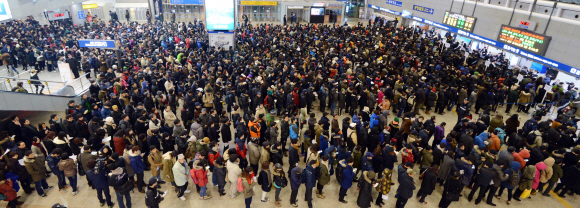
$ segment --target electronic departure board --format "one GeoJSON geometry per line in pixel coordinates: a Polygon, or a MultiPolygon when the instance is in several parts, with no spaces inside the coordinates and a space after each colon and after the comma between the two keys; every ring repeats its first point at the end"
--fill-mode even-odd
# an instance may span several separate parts
{"type": "Polygon", "coordinates": [[[467,16],[457,13],[446,11],[445,14],[444,18],[443,23],[444,24],[460,29],[465,30],[469,32],[473,32],[473,29],[477,18],[469,16],[467,16]]]}
{"type": "Polygon", "coordinates": [[[497,39],[498,41],[514,47],[520,49],[539,55],[543,56],[546,52],[551,39],[551,37],[544,35],[528,31],[517,27],[513,27],[506,25],[502,25],[497,39]]]}

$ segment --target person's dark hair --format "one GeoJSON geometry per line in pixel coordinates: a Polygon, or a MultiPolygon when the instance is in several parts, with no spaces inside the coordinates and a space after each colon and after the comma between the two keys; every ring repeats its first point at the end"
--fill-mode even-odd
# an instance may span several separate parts
{"type": "Polygon", "coordinates": [[[63,152],[61,148],[55,148],[51,153],[51,154],[55,154],[60,156],[63,152]]]}
{"type": "Polygon", "coordinates": [[[34,153],[30,150],[25,151],[25,155],[24,153],[25,156],[29,156],[29,155],[34,153]]]}
{"type": "Polygon", "coordinates": [[[261,164],[263,165],[261,166],[263,170],[269,170],[270,162],[269,161],[265,161],[261,164]]]}
{"type": "Polygon", "coordinates": [[[312,160],[308,163],[312,166],[312,165],[316,165],[317,163],[317,161],[316,160],[312,160]]]}
{"type": "Polygon", "coordinates": [[[117,169],[117,166],[113,163],[111,163],[107,165],[107,168],[112,171],[113,170],[117,169]]]}
{"type": "Polygon", "coordinates": [[[354,158],[352,157],[348,157],[346,160],[346,162],[347,164],[352,163],[354,162],[354,158]]]}
{"type": "Polygon", "coordinates": [[[65,152],[61,154],[61,160],[64,160],[69,159],[69,154],[66,152],[65,152]]]}

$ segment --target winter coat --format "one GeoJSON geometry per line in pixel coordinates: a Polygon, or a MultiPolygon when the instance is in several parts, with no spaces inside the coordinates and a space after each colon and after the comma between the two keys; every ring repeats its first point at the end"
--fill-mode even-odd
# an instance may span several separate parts
{"type": "Polygon", "coordinates": [[[488,186],[494,178],[495,177],[495,173],[493,169],[491,168],[487,168],[483,167],[479,170],[479,174],[476,180],[477,183],[482,186],[488,186]]]}
{"type": "Polygon", "coordinates": [[[378,185],[376,188],[376,191],[380,193],[379,194],[385,195],[389,193],[391,188],[391,184],[392,170],[390,169],[385,169],[385,171],[383,173],[383,177],[381,178],[377,181],[378,185]]]}
{"type": "Polygon", "coordinates": [[[302,183],[302,173],[296,173],[294,170],[298,167],[295,167],[295,168],[291,170],[290,181],[291,189],[294,190],[298,190],[300,186],[302,183]]]}
{"type": "Polygon", "coordinates": [[[453,158],[452,158],[447,155],[445,155],[439,169],[437,178],[438,177],[440,179],[446,179],[451,171],[452,165],[453,167],[454,162],[453,158]]]}
{"type": "MultiPolygon", "coordinates": [[[[130,155],[129,155],[131,151],[129,150],[125,150],[122,160],[124,162],[119,161],[120,163],[124,164],[126,172],[129,176],[133,176],[135,173],[135,172],[131,164],[131,162],[130,155]]],[[[118,165],[118,167],[123,167],[120,165],[118,165]]],[[[118,161],[114,161],[117,162],[119,162],[118,161]]]]}
{"type": "Polygon", "coordinates": [[[271,161],[270,158],[270,151],[268,149],[261,147],[260,148],[261,152],[260,153],[260,157],[258,165],[259,164],[263,164],[264,161],[271,161]]]}
{"type": "Polygon", "coordinates": [[[132,152],[134,151],[128,151],[129,156],[130,160],[131,167],[132,167],[135,173],[143,173],[145,169],[145,165],[142,159],[141,153],[142,152],[138,151],[135,153],[132,152]]]}
{"type": "Polygon", "coordinates": [[[345,160],[341,160],[340,162],[339,160],[339,166],[340,164],[343,168],[343,181],[341,184],[340,182],[341,188],[348,189],[352,186],[352,179],[354,178],[355,174],[353,171],[353,168],[347,164],[345,160]]]}
{"type": "Polygon", "coordinates": [[[408,199],[412,197],[413,195],[413,190],[417,189],[416,188],[413,180],[410,176],[405,173],[402,175],[398,177],[402,177],[399,180],[400,183],[398,187],[397,192],[399,193],[399,197],[401,197],[405,199],[408,199]]]}
{"type": "Polygon", "coordinates": [[[257,145],[259,144],[255,144],[251,142],[249,142],[247,146],[248,146],[249,163],[254,165],[259,164],[260,156],[260,146],[257,145]]]}
{"type": "Polygon", "coordinates": [[[72,177],[77,175],[77,166],[76,162],[72,159],[68,158],[70,159],[61,160],[58,164],[59,170],[63,171],[65,177],[72,177]]]}
{"type": "Polygon", "coordinates": [[[184,162],[183,164],[178,162],[176,162],[172,168],[176,185],[178,186],[182,186],[186,184],[187,183],[189,174],[190,174],[188,165],[184,162]]]}
{"type": "Polygon", "coordinates": [[[200,140],[204,138],[203,133],[203,129],[202,125],[196,122],[192,124],[190,129],[193,135],[198,140],[200,140]]]}
{"type": "Polygon", "coordinates": [[[310,165],[308,164],[305,169],[305,175],[302,177],[305,177],[305,186],[307,189],[311,189],[315,187],[316,187],[317,174],[318,174],[316,170],[310,165]]]}
{"type": "Polygon", "coordinates": [[[320,178],[318,179],[318,183],[322,185],[327,185],[330,181],[329,165],[328,162],[329,161],[325,162],[321,160],[320,164],[319,168],[320,166],[319,172],[320,170],[320,178]]]}
{"type": "Polygon", "coordinates": [[[14,189],[13,186],[14,181],[10,180],[11,181],[5,180],[1,181],[0,182],[0,194],[4,195],[6,198],[5,197],[4,201],[12,201],[17,199],[17,193],[14,189]]]}
{"type": "Polygon", "coordinates": [[[430,168],[426,170],[423,180],[421,183],[421,190],[425,193],[429,195],[432,193],[435,188],[435,185],[437,181],[437,172],[433,171],[430,168]]]}
{"type": "Polygon", "coordinates": [[[120,137],[113,137],[114,145],[114,151],[120,155],[121,156],[123,155],[126,144],[124,138],[120,137]]]}
{"type": "Polygon", "coordinates": [[[227,174],[227,170],[225,166],[215,163],[214,162],[214,167],[213,172],[216,176],[216,180],[219,186],[225,186],[227,182],[226,180],[227,174]]]}
{"type": "Polygon", "coordinates": [[[507,178],[504,173],[501,167],[496,164],[494,164],[492,169],[495,173],[495,175],[493,179],[493,183],[492,186],[497,187],[499,187],[503,181],[505,181],[509,179],[509,175],[507,178]]]}
{"type": "Polygon", "coordinates": [[[207,171],[206,171],[205,167],[199,166],[199,162],[202,160],[197,160],[193,162],[192,170],[189,170],[191,178],[193,179],[197,179],[198,182],[195,184],[201,187],[206,186],[208,183],[207,171]]]}
{"type": "Polygon", "coordinates": [[[509,185],[509,178],[511,178],[513,174],[519,174],[521,179],[522,172],[518,169],[522,168],[519,162],[514,161],[514,162],[511,163],[511,168],[507,169],[504,172],[503,170],[503,174],[508,174],[508,180],[502,181],[501,186],[510,189],[514,189],[515,187],[509,185]]]}
{"type": "Polygon", "coordinates": [[[42,180],[46,178],[46,172],[45,161],[43,157],[38,157],[31,159],[27,158],[29,157],[24,157],[24,167],[25,165],[27,171],[32,177],[33,182],[37,182],[42,180]]]}
{"type": "MultiPolygon", "coordinates": [[[[237,184],[237,180],[241,175],[242,171],[239,166],[237,162],[235,163],[233,163],[229,161],[227,161],[227,166],[226,164],[227,172],[227,177],[229,181],[233,184],[237,184]]],[[[240,157],[239,159],[241,159],[240,157]]]]}
{"type": "Polygon", "coordinates": [[[372,189],[373,184],[374,186],[374,181],[369,178],[368,175],[369,172],[365,171],[364,170],[362,180],[359,180],[358,185],[360,191],[357,198],[357,205],[362,208],[366,208],[371,207],[371,203],[373,202],[372,189]]]}
{"type": "Polygon", "coordinates": [[[174,177],[172,169],[176,161],[170,156],[171,152],[167,152],[162,156],[163,158],[163,166],[167,167],[163,169],[163,174],[161,178],[166,180],[168,182],[174,182],[174,177]]]}
{"type": "Polygon", "coordinates": [[[552,167],[553,167],[555,160],[553,157],[547,157],[549,158],[545,159],[543,163],[547,166],[546,167],[542,172],[541,170],[540,181],[541,183],[545,183],[549,181],[548,180],[552,178],[554,172],[552,167]]]}
{"type": "Polygon", "coordinates": [[[254,187],[256,184],[256,182],[252,182],[251,185],[247,178],[242,177],[242,183],[244,187],[243,193],[244,197],[245,198],[249,198],[254,196],[254,187]]]}
{"type": "Polygon", "coordinates": [[[515,152],[513,153],[514,161],[516,161],[520,163],[520,170],[524,167],[525,167],[527,162],[523,159],[526,159],[530,157],[530,154],[528,150],[527,149],[523,149],[518,153],[515,152]]]}
{"type": "MultiPolygon", "coordinates": [[[[536,169],[532,186],[533,189],[537,189],[539,185],[540,181],[540,178],[543,173],[544,175],[545,170],[547,167],[547,166],[544,162],[540,162],[535,165],[536,169]]],[[[551,178],[551,175],[550,176],[551,178]]]]}
{"type": "Polygon", "coordinates": [[[553,172],[551,179],[550,177],[550,182],[556,182],[561,179],[563,175],[563,171],[561,166],[557,164],[555,164],[552,166],[553,172]]]}
{"type": "Polygon", "coordinates": [[[160,153],[159,151],[155,153],[151,152],[148,157],[148,160],[149,162],[152,175],[155,176],[159,175],[160,173],[163,169],[163,164],[161,152],[160,153]]]}
{"type": "MultiPolygon", "coordinates": [[[[535,175],[536,169],[537,168],[533,165],[528,165],[523,169],[523,173],[521,179],[520,178],[520,183],[518,188],[522,191],[526,190],[527,189],[532,189],[532,187],[535,175]]],[[[580,170],[579,173],[580,175],[580,170]]]]}

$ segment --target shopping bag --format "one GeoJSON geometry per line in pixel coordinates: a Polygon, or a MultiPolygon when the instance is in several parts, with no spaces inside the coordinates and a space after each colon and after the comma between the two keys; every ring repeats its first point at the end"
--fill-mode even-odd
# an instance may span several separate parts
{"type": "Polygon", "coordinates": [[[522,199],[528,198],[530,196],[531,190],[532,189],[528,189],[524,190],[520,197],[522,199]]]}

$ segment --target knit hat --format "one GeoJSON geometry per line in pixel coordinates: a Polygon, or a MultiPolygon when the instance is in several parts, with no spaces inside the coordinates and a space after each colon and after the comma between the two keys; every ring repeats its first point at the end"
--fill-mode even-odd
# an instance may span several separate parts
{"type": "Polygon", "coordinates": [[[493,155],[496,155],[497,154],[497,150],[492,149],[488,151],[490,152],[489,153],[493,155]]]}
{"type": "Polygon", "coordinates": [[[399,118],[397,117],[395,117],[392,123],[395,125],[398,125],[399,123],[399,118]]]}
{"type": "Polygon", "coordinates": [[[413,167],[413,163],[408,161],[405,163],[405,166],[409,167],[413,167]]]}
{"type": "Polygon", "coordinates": [[[179,154],[177,158],[180,159],[185,159],[184,155],[183,154],[179,154]]]}
{"type": "Polygon", "coordinates": [[[280,163],[276,163],[274,167],[276,168],[274,169],[283,169],[282,165],[280,163]]]}
{"type": "Polygon", "coordinates": [[[204,137],[203,140],[204,143],[209,144],[210,143],[210,139],[208,137],[204,137]]]}
{"type": "Polygon", "coordinates": [[[303,170],[303,169],[299,167],[295,167],[294,169],[293,167],[293,172],[297,174],[301,174],[303,170]]]}

